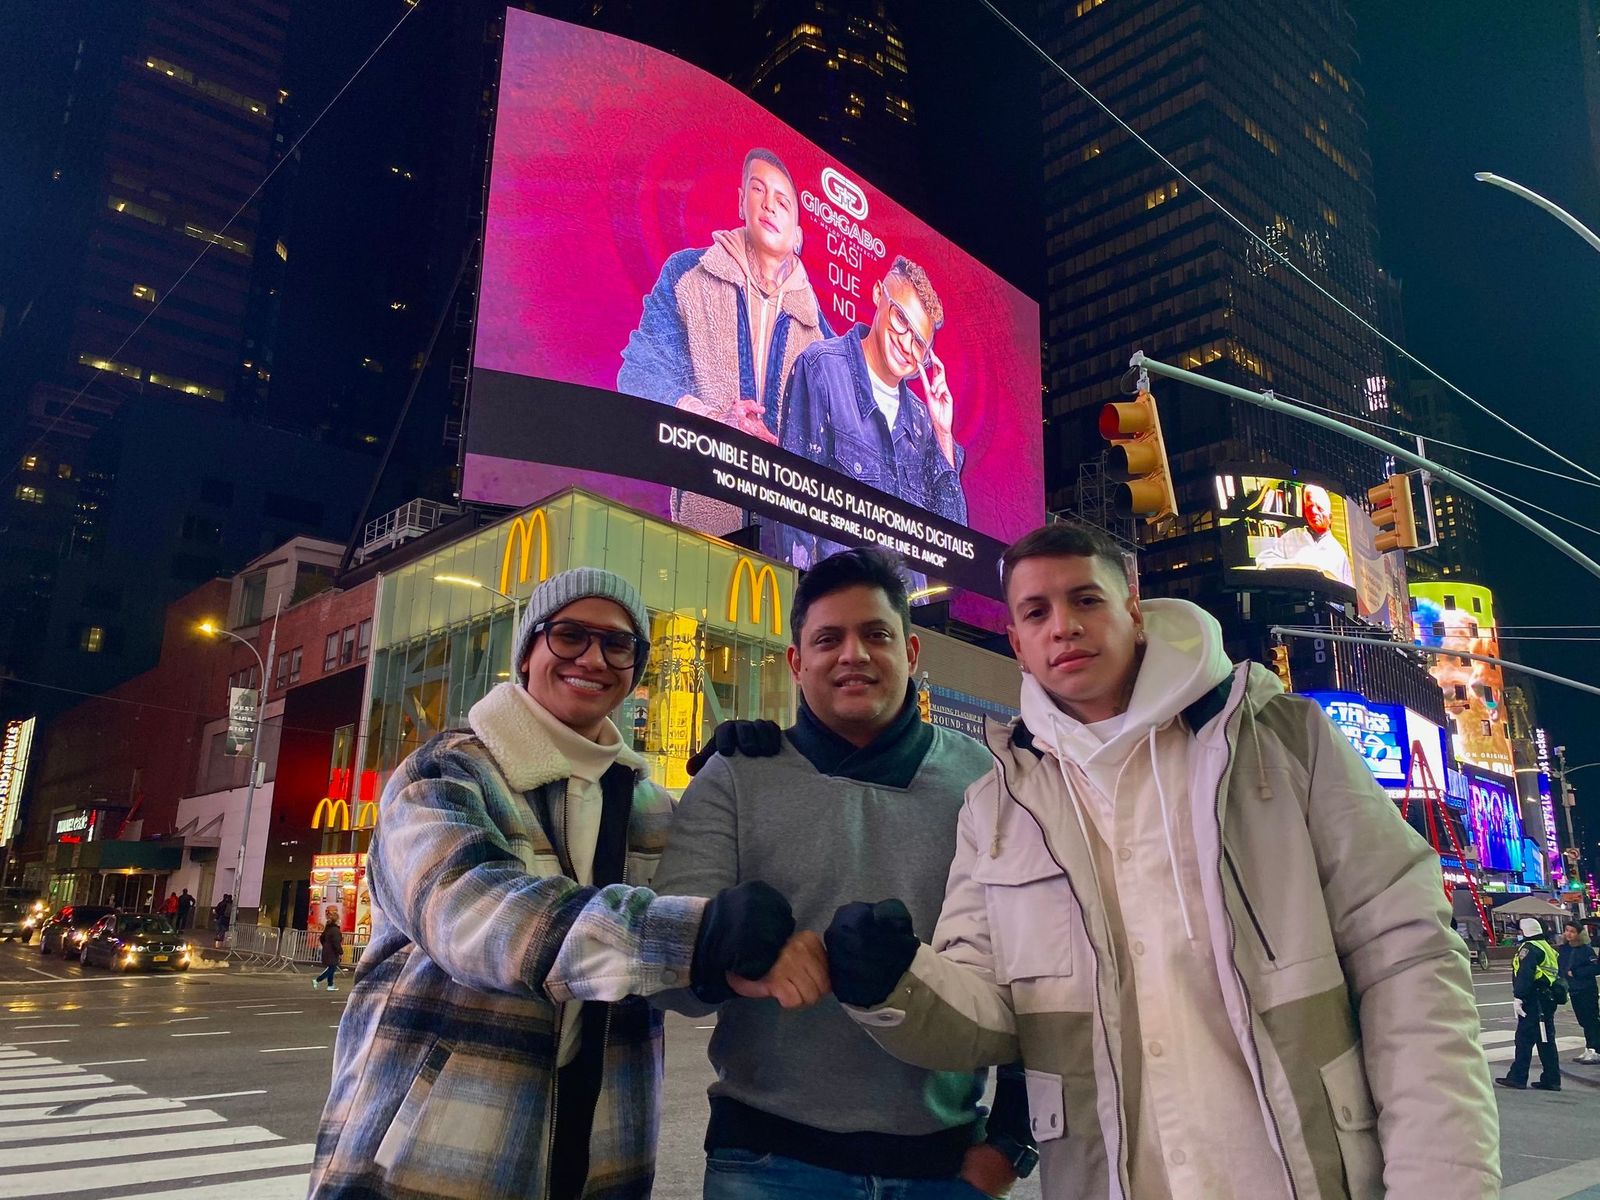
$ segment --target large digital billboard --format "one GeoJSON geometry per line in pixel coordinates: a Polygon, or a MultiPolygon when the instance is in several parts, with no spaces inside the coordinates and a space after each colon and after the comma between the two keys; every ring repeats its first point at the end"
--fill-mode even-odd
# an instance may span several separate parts
{"type": "MultiPolygon", "coordinates": [[[[1452,742],[1457,761],[1510,775],[1514,767],[1503,706],[1503,676],[1500,666],[1466,658],[1442,655],[1432,658],[1428,669],[1443,691],[1446,710],[1450,718],[1452,742]]],[[[1414,641],[1426,647],[1499,657],[1492,594],[1486,587],[1460,582],[1429,582],[1411,584],[1414,641]]]]}
{"type": "Polygon", "coordinates": [[[1377,551],[1375,530],[1361,508],[1351,506],[1343,495],[1320,484],[1296,478],[1224,473],[1215,477],[1218,526],[1223,530],[1225,563],[1241,582],[1259,577],[1261,584],[1308,586],[1353,592],[1360,617],[1393,628],[1406,617],[1403,555],[1377,551]]]}
{"type": "Polygon", "coordinates": [[[1338,691],[1305,693],[1319,705],[1360,754],[1376,780],[1387,789],[1404,790],[1411,772],[1412,747],[1408,737],[1406,709],[1402,706],[1374,702],[1357,693],[1338,691]]]}
{"type": "Polygon", "coordinates": [[[1465,770],[1468,786],[1468,825],[1481,868],[1512,873],[1520,876],[1523,872],[1524,833],[1512,779],[1468,765],[1465,770]]]}
{"type": "Polygon", "coordinates": [[[902,553],[919,578],[996,597],[998,549],[1044,519],[1038,306],[879,191],[725,83],[669,55],[623,40],[514,9],[507,12],[461,487],[466,500],[521,506],[574,482],[708,533],[727,534],[756,519],[764,523],[762,549],[802,568],[840,546],[878,541],[902,553]]]}

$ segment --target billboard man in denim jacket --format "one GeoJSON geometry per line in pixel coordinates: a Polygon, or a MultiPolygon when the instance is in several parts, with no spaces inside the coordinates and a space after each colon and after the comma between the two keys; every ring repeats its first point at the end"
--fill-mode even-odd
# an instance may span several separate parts
{"type": "MultiPolygon", "coordinates": [[[[953,436],[954,401],[942,361],[933,352],[933,339],[945,320],[943,306],[921,266],[900,255],[873,289],[873,321],[810,346],[797,358],[784,404],[779,439],[782,446],[828,468],[963,526],[968,522],[967,503],[961,480],[966,455],[953,436]],[[913,376],[921,379],[924,395],[919,397],[908,385],[913,376]]],[[[814,534],[792,532],[784,557],[803,569],[843,548],[814,534]]]]}

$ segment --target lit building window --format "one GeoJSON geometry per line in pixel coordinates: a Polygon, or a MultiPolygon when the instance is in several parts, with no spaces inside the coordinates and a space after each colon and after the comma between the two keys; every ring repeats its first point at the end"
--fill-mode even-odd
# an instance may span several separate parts
{"type": "MultiPolygon", "coordinates": [[[[192,72],[170,61],[154,58],[146,58],[146,67],[176,82],[192,88],[201,94],[257,117],[270,119],[267,103],[244,95],[222,84],[196,77],[192,72]]],[[[280,92],[280,97],[287,95],[280,92]]]]}
{"type": "Polygon", "coordinates": [[[246,256],[250,254],[249,246],[242,240],[214,231],[209,230],[191,223],[185,223],[184,230],[186,235],[198,240],[207,241],[224,249],[246,256]]]}
{"type": "Polygon", "coordinates": [[[1082,152],[1082,160],[1086,162],[1098,157],[1102,152],[1100,145],[1097,143],[1092,143],[1084,148],[1082,152]]]}
{"type": "Polygon", "coordinates": [[[70,480],[73,476],[73,469],[71,465],[67,463],[58,464],[56,473],[58,478],[64,480],[70,480]]]}
{"type": "Polygon", "coordinates": [[[361,361],[361,367],[366,370],[379,374],[383,373],[383,367],[382,363],[370,357],[363,357],[361,361]]]}
{"type": "Polygon", "coordinates": [[[1076,6],[1075,12],[1075,16],[1081,17],[1099,6],[1105,0],[1079,0],[1076,6]]]}
{"type": "Polygon", "coordinates": [[[159,226],[166,226],[166,216],[159,211],[119,196],[109,196],[107,202],[109,209],[159,226]]]}
{"type": "Polygon", "coordinates": [[[287,246],[282,239],[278,239],[275,244],[275,252],[281,261],[287,262],[288,256],[287,246]]]}
{"type": "Polygon", "coordinates": [[[1321,212],[1322,218],[1330,227],[1337,228],[1339,222],[1337,215],[1330,207],[1323,206],[1321,212]]]}
{"type": "Polygon", "coordinates": [[[40,504],[44,503],[45,497],[44,490],[34,485],[24,484],[18,486],[15,491],[16,499],[29,503],[40,504]]]}
{"type": "Polygon", "coordinates": [[[151,372],[149,376],[150,383],[185,393],[217,401],[225,401],[225,390],[211,387],[192,381],[168,375],[151,372]]]}
{"type": "Polygon", "coordinates": [[[135,298],[153,304],[158,300],[158,294],[154,288],[144,284],[133,284],[132,289],[132,294],[135,298]]]}
{"type": "Polygon", "coordinates": [[[82,629],[79,642],[79,647],[83,652],[96,653],[102,651],[105,631],[103,627],[97,626],[87,626],[82,629]]]}
{"type": "Polygon", "coordinates": [[[1146,210],[1151,209],[1174,198],[1178,195],[1179,185],[1174,179],[1146,194],[1144,198],[1146,210]]]}
{"type": "Polygon", "coordinates": [[[34,471],[39,469],[40,461],[38,456],[30,454],[23,457],[21,461],[21,469],[25,471],[34,471]]]}
{"type": "Polygon", "coordinates": [[[141,367],[120,363],[88,353],[80,353],[77,357],[78,363],[96,370],[115,374],[129,379],[138,380],[143,378],[143,371],[141,367]]]}

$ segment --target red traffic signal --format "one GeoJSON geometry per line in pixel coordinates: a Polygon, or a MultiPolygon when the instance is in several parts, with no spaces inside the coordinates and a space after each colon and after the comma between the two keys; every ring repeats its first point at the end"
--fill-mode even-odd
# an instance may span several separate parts
{"type": "Polygon", "coordinates": [[[1370,518],[1377,528],[1376,547],[1381,553],[1399,549],[1415,549],[1420,545],[1411,493],[1410,478],[1405,473],[1388,476],[1386,483],[1368,489],[1368,499],[1374,505],[1370,518]]]}
{"type": "Polygon", "coordinates": [[[1107,456],[1107,473],[1120,484],[1114,492],[1113,505],[1122,516],[1143,516],[1149,523],[1177,514],[1176,503],[1155,400],[1148,392],[1140,392],[1132,401],[1109,403],[1102,408],[1099,418],[1099,433],[1112,444],[1107,456]]]}

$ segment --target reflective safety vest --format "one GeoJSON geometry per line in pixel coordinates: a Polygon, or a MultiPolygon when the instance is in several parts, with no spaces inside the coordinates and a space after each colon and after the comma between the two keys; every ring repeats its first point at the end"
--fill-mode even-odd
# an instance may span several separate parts
{"type": "Polygon", "coordinates": [[[1537,982],[1552,986],[1557,978],[1559,958],[1556,949],[1541,937],[1524,942],[1524,950],[1541,956],[1536,965],[1535,977],[1537,982]]]}

